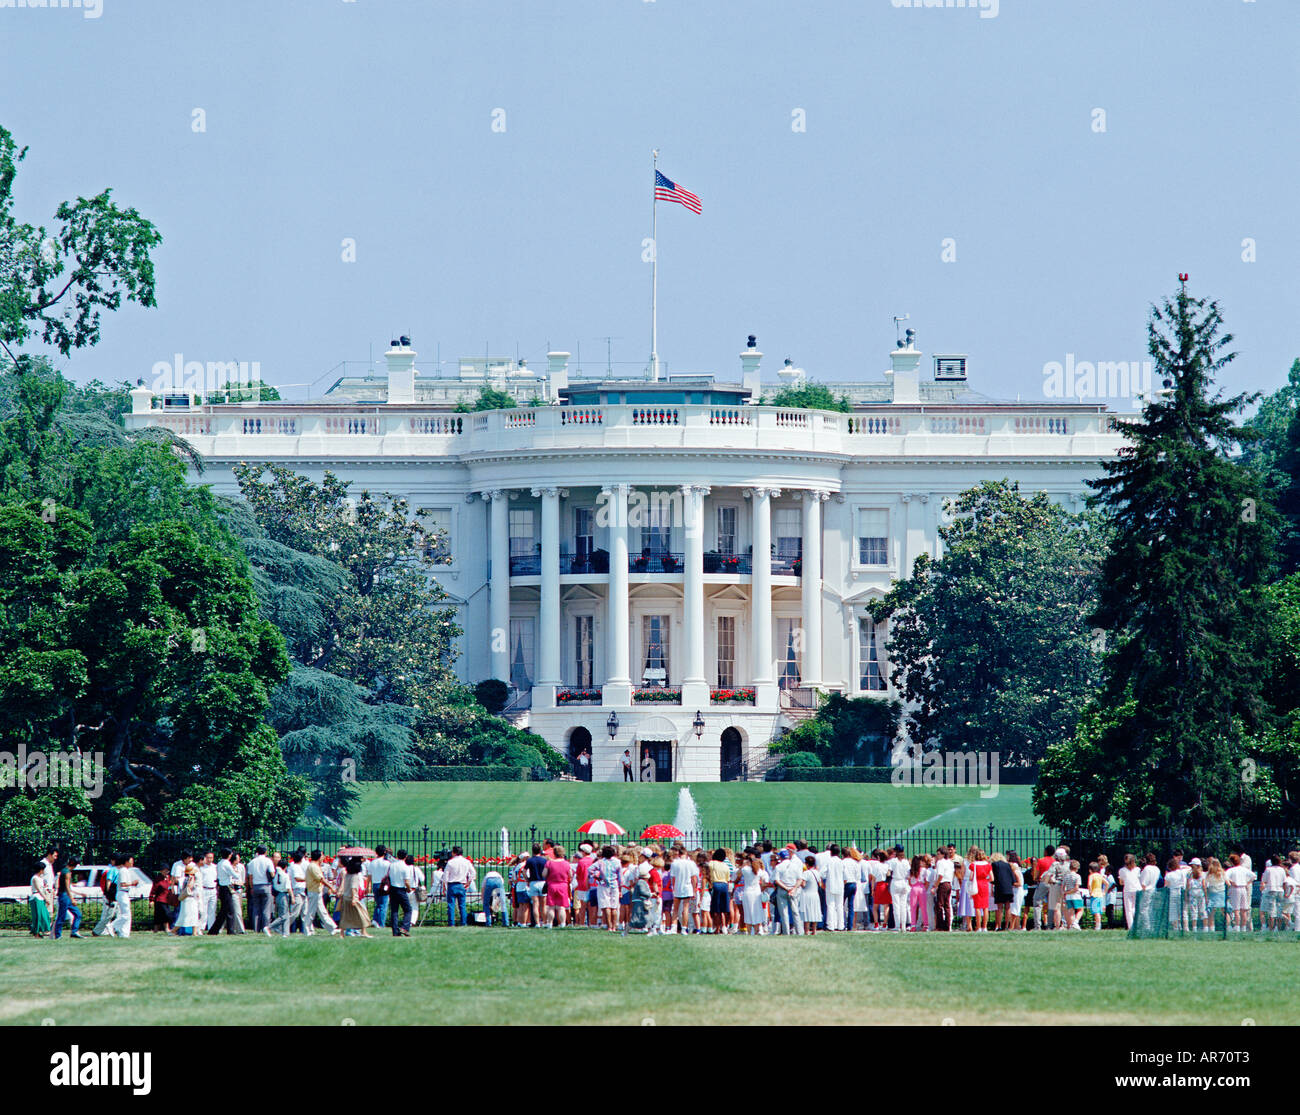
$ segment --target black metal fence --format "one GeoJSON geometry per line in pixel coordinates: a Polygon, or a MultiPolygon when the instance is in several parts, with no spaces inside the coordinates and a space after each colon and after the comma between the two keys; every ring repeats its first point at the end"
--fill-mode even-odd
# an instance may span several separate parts
{"type": "MultiPolygon", "coordinates": [[[[126,840],[106,829],[69,839],[64,833],[0,832],[0,886],[26,884],[43,849],[54,846],[88,864],[105,864],[116,851],[133,851],[138,868],[153,873],[165,872],[186,850],[198,854],[232,848],[248,859],[258,844],[287,851],[300,846],[333,857],[346,846],[406,851],[422,863],[435,862],[456,847],[479,865],[480,876],[510,856],[548,839],[570,851],[581,843],[604,844],[668,843],[667,839],[642,836],[646,826],[634,826],[623,836],[591,835],[557,827],[531,826],[525,829],[453,830],[423,826],[418,829],[352,829],[298,827],[285,834],[158,831],[126,840]]],[[[1068,844],[1072,855],[1085,865],[1104,852],[1114,870],[1130,852],[1141,859],[1153,852],[1162,871],[1173,852],[1181,851],[1185,858],[1215,856],[1226,864],[1230,853],[1238,848],[1250,855],[1256,871],[1261,872],[1270,855],[1300,848],[1300,826],[1246,829],[1134,828],[1063,830],[1040,826],[939,826],[901,830],[874,824],[836,829],[763,825],[747,828],[710,828],[686,835],[690,847],[737,849],[768,840],[778,847],[799,838],[820,849],[833,843],[867,852],[901,843],[909,853],[933,852],[938,846],[952,844],[962,856],[974,845],[988,853],[1016,851],[1023,860],[1040,856],[1048,845],[1068,844]]]]}

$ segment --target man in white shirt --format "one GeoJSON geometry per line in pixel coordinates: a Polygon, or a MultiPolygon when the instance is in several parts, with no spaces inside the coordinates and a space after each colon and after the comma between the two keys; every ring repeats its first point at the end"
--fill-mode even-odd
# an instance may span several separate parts
{"type": "Polygon", "coordinates": [[[461,926],[467,925],[467,894],[472,891],[476,881],[476,870],[471,862],[464,856],[461,848],[457,846],[452,848],[452,855],[444,869],[442,882],[445,889],[448,908],[449,926],[457,924],[457,917],[461,926]]]}
{"type": "Polygon", "coordinates": [[[683,850],[674,858],[670,871],[673,901],[673,927],[669,932],[685,932],[689,920],[691,901],[695,895],[695,880],[699,875],[699,868],[683,850]]]}
{"type": "Polygon", "coordinates": [[[1260,901],[1261,925],[1273,930],[1283,929],[1283,898],[1288,871],[1282,866],[1282,856],[1274,854],[1260,877],[1261,889],[1260,901]]]}
{"type": "Polygon", "coordinates": [[[826,864],[823,871],[824,887],[824,899],[826,915],[825,925],[826,931],[840,931],[844,930],[845,878],[845,861],[842,857],[839,846],[832,843],[827,850],[826,864]]]}
{"type": "Polygon", "coordinates": [[[277,897],[283,896],[282,908],[278,910],[278,916],[262,930],[268,937],[277,931],[284,937],[288,937],[294,924],[302,914],[305,903],[305,889],[306,875],[303,849],[297,849],[291,855],[289,865],[277,868],[276,881],[273,886],[277,888],[277,897]]]}
{"type": "Polygon", "coordinates": [[[907,931],[909,916],[909,885],[910,861],[906,858],[903,845],[895,845],[892,857],[887,863],[892,916],[895,931],[900,932],[907,931]]]}
{"type": "Polygon", "coordinates": [[[196,930],[200,933],[210,932],[217,914],[217,869],[214,852],[209,851],[203,855],[196,872],[199,884],[198,898],[199,904],[199,924],[196,930]]]}
{"type": "Polygon", "coordinates": [[[407,854],[405,850],[398,850],[389,868],[390,925],[394,936],[410,937],[411,910],[410,893],[413,873],[406,863],[407,854]]]}
{"type": "Polygon", "coordinates": [[[824,930],[828,928],[828,899],[826,885],[827,872],[832,855],[828,847],[821,851],[813,853],[814,865],[818,873],[818,878],[822,880],[819,886],[819,897],[821,909],[821,919],[818,925],[819,929],[824,930]]]}
{"type": "Polygon", "coordinates": [[[376,849],[376,857],[368,862],[365,867],[365,872],[369,879],[371,893],[374,897],[374,910],[373,919],[375,924],[382,927],[386,924],[389,901],[387,890],[387,883],[391,861],[387,848],[381,844],[376,849]]]}
{"type": "Polygon", "coordinates": [[[171,865],[170,874],[175,888],[178,893],[183,886],[186,867],[193,862],[193,855],[188,851],[182,851],[180,858],[171,865]]]}
{"type": "Polygon", "coordinates": [[[109,934],[125,938],[130,936],[132,919],[130,889],[143,881],[134,868],[134,857],[128,853],[121,860],[118,870],[115,898],[113,904],[115,916],[108,928],[109,934]]]}
{"type": "Polygon", "coordinates": [[[230,850],[222,850],[221,858],[217,863],[217,896],[218,910],[210,932],[216,936],[224,926],[228,934],[244,934],[244,927],[234,895],[238,877],[230,850]]]}
{"type": "Polygon", "coordinates": [[[946,847],[940,849],[934,865],[934,880],[932,889],[934,905],[934,927],[936,931],[951,931],[951,893],[954,876],[954,864],[946,847]]]}
{"type": "Polygon", "coordinates": [[[772,875],[776,886],[774,897],[776,916],[775,920],[781,933],[787,935],[804,935],[803,922],[797,906],[802,870],[801,862],[793,857],[788,849],[782,848],[776,854],[777,865],[772,875]]]}
{"type": "Polygon", "coordinates": [[[268,857],[266,846],[258,846],[252,859],[248,865],[248,880],[250,888],[249,901],[249,915],[251,929],[255,932],[261,931],[274,919],[273,904],[273,885],[275,870],[274,862],[268,857]]]}

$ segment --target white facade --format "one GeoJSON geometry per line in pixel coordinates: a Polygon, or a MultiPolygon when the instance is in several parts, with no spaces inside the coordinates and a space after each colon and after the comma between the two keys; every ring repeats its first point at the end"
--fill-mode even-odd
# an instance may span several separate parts
{"type": "Polygon", "coordinates": [[[889,695],[884,630],[873,630],[865,609],[923,553],[935,554],[945,499],[984,480],[1008,478],[1074,508],[1081,507],[1086,483],[1121,446],[1114,416],[1098,405],[998,403],[971,392],[954,358],[935,358],[941,378],[920,372],[921,353],[901,347],[877,381],[827,385],[853,399],[853,413],[779,409],[751,401],[762,396],[757,349],[742,352],[743,387],[703,377],[568,383],[567,353],[551,353],[547,375],[499,381],[519,398],[548,404],[457,414],[450,404],[476,395],[483,378],[425,380],[416,376],[410,344],[393,344],[387,380],[341,381],[323,402],[159,407],[151,391],[136,388],[130,426],[163,425],[185,437],[208,462],[203,481],[228,494],[238,493],[230,467],[239,461],[278,462],[318,480],[327,469],[365,489],[403,495],[447,536],[449,563],[439,579],[464,629],[457,672],[468,683],[495,676],[511,683],[516,717],[566,755],[590,746],[596,779],[620,779],[622,752],[657,754],[660,778],[705,781],[760,770],[770,740],[790,725],[815,688],[852,695],[889,695]],[[741,704],[721,700],[727,689],[753,690],[741,704]]]}

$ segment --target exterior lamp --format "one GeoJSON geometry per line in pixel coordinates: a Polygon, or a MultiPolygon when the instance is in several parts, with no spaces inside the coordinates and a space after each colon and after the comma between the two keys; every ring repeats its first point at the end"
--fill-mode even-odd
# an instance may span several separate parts
{"type": "Polygon", "coordinates": [[[697,711],[693,724],[697,739],[701,738],[705,725],[701,710],[697,711]]]}
{"type": "Polygon", "coordinates": [[[610,739],[613,740],[617,734],[619,723],[616,713],[612,711],[606,723],[607,728],[610,739]]]}

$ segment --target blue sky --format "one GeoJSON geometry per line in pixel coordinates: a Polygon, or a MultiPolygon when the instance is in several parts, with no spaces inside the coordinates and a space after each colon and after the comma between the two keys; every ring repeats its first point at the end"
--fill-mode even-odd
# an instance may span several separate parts
{"type": "Polygon", "coordinates": [[[620,371],[639,371],[649,355],[649,271],[640,246],[650,227],[651,147],[661,148],[661,170],[703,198],[703,215],[660,205],[660,353],[670,370],[736,375],[746,333],[757,333],[770,375],[787,355],[819,379],[876,378],[893,343],[892,315],[908,312],[924,352],[969,352],[972,387],[1002,397],[1040,398],[1048,361],[1143,359],[1147,307],[1190,271],[1192,291],[1220,298],[1239,353],[1228,388],[1274,390],[1299,352],[1296,175],[1300,3],[1286,0],[1000,0],[995,19],[974,10],[894,8],[894,0],[796,4],[759,0],[223,0],[102,0],[102,11],[0,9],[0,121],[31,149],[18,180],[18,218],[40,224],[61,199],[109,187],[159,226],[158,308],[114,314],[99,345],[61,364],[74,379],[134,380],[180,352],[186,359],[257,361],[270,383],[325,385],[339,360],[365,360],[408,331],[423,359],[516,352],[540,366],[548,346],[579,352],[589,372],[604,366],[607,335],[620,371]],[[356,241],[356,263],[342,262],[343,240],[356,241]],[[956,262],[942,260],[944,238],[955,240],[956,262]],[[192,130],[195,108],[206,113],[206,132],[192,130]],[[1257,261],[1241,260],[1248,237],[1257,261]]]}

